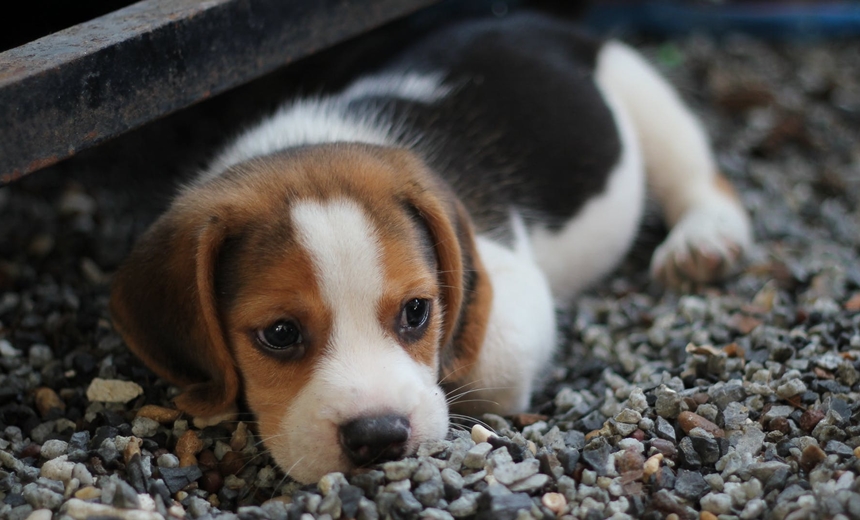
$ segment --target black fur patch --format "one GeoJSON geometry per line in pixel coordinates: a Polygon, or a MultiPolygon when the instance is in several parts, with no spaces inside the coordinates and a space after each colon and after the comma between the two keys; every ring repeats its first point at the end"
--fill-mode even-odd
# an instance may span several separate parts
{"type": "Polygon", "coordinates": [[[404,130],[403,143],[416,139],[414,147],[451,186],[471,214],[480,233],[506,226],[511,206],[519,208],[527,221],[534,215],[554,228],[575,215],[587,200],[604,191],[608,175],[621,156],[621,143],[613,117],[594,81],[594,67],[601,42],[586,36],[570,23],[529,12],[500,19],[469,21],[435,33],[405,52],[384,70],[394,73],[444,73],[444,83],[455,90],[437,103],[428,104],[410,100],[366,97],[352,102],[350,110],[365,113],[380,110],[393,116],[396,126],[404,130]]]}

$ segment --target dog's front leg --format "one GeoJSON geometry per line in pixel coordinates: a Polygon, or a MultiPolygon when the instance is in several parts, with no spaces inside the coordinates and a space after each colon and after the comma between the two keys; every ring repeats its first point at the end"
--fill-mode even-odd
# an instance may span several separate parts
{"type": "Polygon", "coordinates": [[[551,292],[546,277],[534,261],[527,245],[522,243],[511,249],[479,235],[476,246],[493,287],[493,299],[486,334],[476,366],[463,368],[470,372],[464,377],[455,377],[456,385],[448,385],[452,411],[476,416],[488,412],[503,414],[519,413],[527,408],[536,378],[547,365],[556,345],[555,311],[551,292]]]}

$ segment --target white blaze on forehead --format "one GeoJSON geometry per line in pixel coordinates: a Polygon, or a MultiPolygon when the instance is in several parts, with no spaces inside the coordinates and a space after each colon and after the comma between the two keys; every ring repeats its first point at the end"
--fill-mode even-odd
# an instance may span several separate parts
{"type": "Polygon", "coordinates": [[[279,465],[301,481],[315,481],[327,472],[348,470],[350,465],[340,446],[338,426],[357,417],[396,413],[410,420],[411,434],[407,449],[413,454],[422,441],[444,438],[448,427],[447,406],[444,394],[436,383],[436,368],[419,363],[412,358],[380,321],[377,308],[384,286],[382,247],[377,230],[359,205],[347,198],[322,202],[304,202],[294,205],[291,212],[295,234],[302,247],[309,253],[321,294],[332,315],[332,332],[325,345],[326,351],[312,372],[311,378],[287,408],[280,420],[281,435],[274,435],[266,443],[279,465]]]}
{"type": "Polygon", "coordinates": [[[383,286],[380,247],[375,230],[360,207],[355,203],[346,199],[323,202],[307,202],[296,204],[292,210],[293,224],[299,241],[311,255],[324,299],[334,313],[336,329],[348,313],[353,318],[360,318],[355,314],[363,314],[362,318],[370,318],[370,323],[375,323],[375,307],[383,286]]]}

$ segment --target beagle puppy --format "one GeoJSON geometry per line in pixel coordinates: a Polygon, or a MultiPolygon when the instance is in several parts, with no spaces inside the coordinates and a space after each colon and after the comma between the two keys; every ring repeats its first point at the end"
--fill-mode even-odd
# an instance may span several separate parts
{"type": "Polygon", "coordinates": [[[323,475],[414,454],[420,443],[446,437],[450,407],[472,414],[520,412],[527,407],[535,378],[550,360],[557,339],[554,307],[612,271],[632,244],[643,212],[647,185],[661,205],[671,232],[653,255],[652,276],[668,285],[717,280],[732,271],[752,243],[749,219],[728,182],[719,174],[704,130],[670,86],[635,52],[621,43],[592,40],[566,21],[525,13],[498,19],[465,21],[427,36],[376,72],[357,79],[338,94],[293,100],[231,143],[144,234],[114,278],[110,305],[115,325],[136,355],[161,377],[183,389],[176,406],[199,418],[221,417],[242,405],[254,413],[262,440],[280,467],[300,482],[313,482],[323,475]]]}

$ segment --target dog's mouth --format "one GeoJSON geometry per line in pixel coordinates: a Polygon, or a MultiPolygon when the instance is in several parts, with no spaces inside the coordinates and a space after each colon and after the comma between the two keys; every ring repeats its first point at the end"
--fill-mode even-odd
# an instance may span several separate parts
{"type": "Polygon", "coordinates": [[[412,430],[409,419],[403,415],[389,414],[387,415],[365,416],[353,419],[342,424],[338,429],[340,445],[345,455],[355,467],[362,467],[383,462],[401,459],[408,454],[409,444],[412,434],[412,430]]]}

